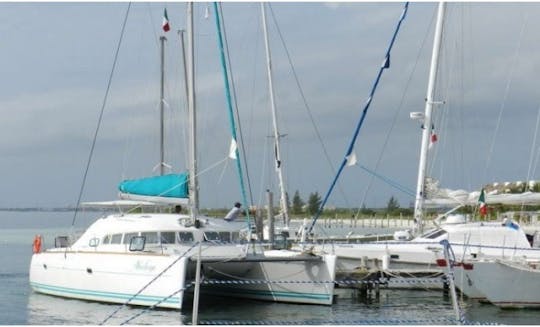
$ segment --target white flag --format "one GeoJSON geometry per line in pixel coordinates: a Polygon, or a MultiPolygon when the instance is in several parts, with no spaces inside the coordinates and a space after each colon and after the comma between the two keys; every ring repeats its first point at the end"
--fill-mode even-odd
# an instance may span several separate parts
{"type": "Polygon", "coordinates": [[[347,163],[346,165],[349,166],[353,166],[357,164],[357,158],[355,153],[353,152],[348,156],[346,157],[347,163]]]}
{"type": "Polygon", "coordinates": [[[237,159],[236,152],[237,148],[237,144],[235,140],[233,138],[231,141],[229,153],[229,158],[233,159],[237,159]]]}

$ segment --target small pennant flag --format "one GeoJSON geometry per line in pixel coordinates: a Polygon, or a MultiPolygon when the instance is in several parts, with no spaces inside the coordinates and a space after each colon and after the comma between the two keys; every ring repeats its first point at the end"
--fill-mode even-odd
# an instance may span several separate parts
{"type": "Polygon", "coordinates": [[[434,133],[432,133],[430,138],[429,149],[431,149],[436,142],[437,142],[438,138],[436,134],[434,133]]]}
{"type": "Polygon", "coordinates": [[[485,216],[487,213],[487,205],[485,201],[485,194],[484,189],[482,189],[478,200],[479,206],[479,212],[481,216],[485,216]]]}
{"type": "Polygon", "coordinates": [[[347,161],[346,165],[349,166],[353,166],[357,164],[357,158],[355,153],[353,151],[350,155],[346,156],[346,161],[347,161]]]}
{"type": "Polygon", "coordinates": [[[164,32],[168,32],[170,29],[169,21],[166,8],[165,7],[164,12],[162,27],[164,32]]]}
{"type": "Polygon", "coordinates": [[[231,141],[229,153],[229,158],[233,159],[237,159],[236,150],[237,152],[237,143],[235,139],[232,139],[231,141]]]}
{"type": "Polygon", "coordinates": [[[388,54],[385,58],[384,62],[383,63],[383,67],[384,69],[388,69],[390,66],[390,55],[388,54]]]}

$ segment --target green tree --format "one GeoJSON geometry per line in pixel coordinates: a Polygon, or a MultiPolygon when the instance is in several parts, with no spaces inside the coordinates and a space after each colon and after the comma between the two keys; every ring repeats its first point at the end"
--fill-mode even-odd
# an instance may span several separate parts
{"type": "Polygon", "coordinates": [[[388,214],[394,213],[399,210],[400,206],[396,198],[395,199],[392,195],[387,204],[387,210],[386,210],[388,214]]]}
{"type": "Polygon", "coordinates": [[[375,213],[374,210],[370,209],[365,206],[365,204],[363,204],[360,210],[360,213],[364,215],[373,215],[375,213]]]}
{"type": "Polygon", "coordinates": [[[316,213],[317,213],[318,210],[321,204],[321,198],[317,191],[314,193],[310,193],[308,200],[308,213],[312,215],[316,213]]]}
{"type": "Polygon", "coordinates": [[[300,191],[296,190],[293,196],[292,203],[292,213],[295,214],[301,214],[303,210],[303,205],[304,207],[305,203],[300,196],[299,192],[300,191]]]}

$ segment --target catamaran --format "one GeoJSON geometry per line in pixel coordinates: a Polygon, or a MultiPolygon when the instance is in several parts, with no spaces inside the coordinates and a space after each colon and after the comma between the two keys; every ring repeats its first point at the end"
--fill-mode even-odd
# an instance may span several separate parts
{"type": "MultiPolygon", "coordinates": [[[[127,208],[136,206],[141,212],[124,211],[99,218],[73,243],[68,237],[57,237],[53,248],[41,250],[41,244],[35,247],[30,266],[29,280],[33,290],[40,293],[64,297],[103,302],[181,309],[185,294],[200,285],[201,294],[207,293],[271,301],[330,305],[333,301],[336,256],[332,255],[317,255],[285,250],[267,250],[250,242],[251,227],[244,222],[228,222],[223,219],[206,217],[198,213],[198,192],[195,141],[192,136],[190,151],[190,172],[181,174],[165,174],[149,178],[121,182],[119,189],[124,200],[87,204],[127,208]],[[162,210],[146,210],[164,205],[172,206],[187,205],[190,209],[190,215],[162,210]],[[205,281],[199,281],[202,274],[205,281]]],[[[188,104],[190,116],[190,135],[194,135],[195,123],[193,33],[192,2],[187,5],[188,19],[188,104]]]]}

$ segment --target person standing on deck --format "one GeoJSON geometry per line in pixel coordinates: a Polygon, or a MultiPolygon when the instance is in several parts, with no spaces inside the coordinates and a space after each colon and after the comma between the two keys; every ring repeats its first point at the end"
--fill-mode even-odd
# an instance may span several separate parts
{"type": "Polygon", "coordinates": [[[232,221],[236,219],[240,214],[242,210],[241,209],[241,203],[237,202],[234,205],[234,206],[227,214],[224,218],[226,221],[232,221]]]}

